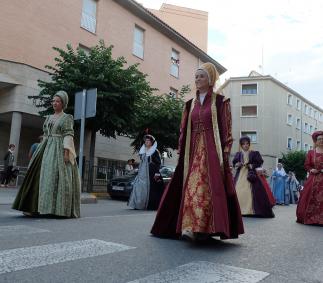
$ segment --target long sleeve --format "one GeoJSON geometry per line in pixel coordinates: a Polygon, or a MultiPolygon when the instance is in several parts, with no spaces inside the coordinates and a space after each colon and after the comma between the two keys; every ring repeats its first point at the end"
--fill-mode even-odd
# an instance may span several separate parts
{"type": "Polygon", "coordinates": [[[236,163],[240,162],[240,152],[237,152],[234,157],[232,161],[233,166],[235,166],[236,163]]]}
{"type": "Polygon", "coordinates": [[[189,113],[188,107],[187,105],[188,101],[184,106],[183,112],[182,115],[180,127],[180,131],[178,145],[178,151],[180,154],[180,149],[181,149],[183,145],[184,147],[183,143],[185,139],[184,136],[186,134],[185,129],[187,129],[186,125],[189,113]]]}
{"type": "Polygon", "coordinates": [[[73,130],[74,123],[73,116],[71,115],[67,115],[67,117],[65,119],[63,129],[63,148],[69,150],[69,161],[73,164],[75,163],[76,155],[74,143],[74,138],[73,140],[74,134],[74,128],[73,130]]]}
{"type": "Polygon", "coordinates": [[[252,165],[252,169],[255,169],[261,167],[263,163],[263,160],[261,154],[257,151],[253,151],[253,157],[251,161],[252,162],[248,162],[252,165]]]}
{"type": "Polygon", "coordinates": [[[309,171],[315,167],[314,162],[312,158],[313,154],[313,151],[312,150],[307,153],[304,165],[305,170],[308,171],[309,171]]]}
{"type": "Polygon", "coordinates": [[[232,131],[232,121],[231,110],[230,99],[225,99],[221,108],[220,114],[219,112],[221,119],[221,128],[220,126],[221,132],[220,130],[221,138],[221,143],[223,147],[223,148],[227,148],[227,149],[230,153],[233,142],[232,131]]]}

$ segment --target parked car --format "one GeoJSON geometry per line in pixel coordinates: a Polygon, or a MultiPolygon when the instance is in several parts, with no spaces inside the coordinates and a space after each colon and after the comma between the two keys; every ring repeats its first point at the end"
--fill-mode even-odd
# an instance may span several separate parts
{"type": "MultiPolygon", "coordinates": [[[[111,179],[107,186],[107,191],[111,198],[123,198],[127,199],[129,198],[133,188],[133,183],[136,177],[137,173],[137,171],[132,172],[132,173],[121,176],[115,177],[111,179]]],[[[160,172],[163,178],[164,183],[165,187],[170,181],[172,177],[175,170],[175,167],[171,166],[161,166],[160,172]]]]}

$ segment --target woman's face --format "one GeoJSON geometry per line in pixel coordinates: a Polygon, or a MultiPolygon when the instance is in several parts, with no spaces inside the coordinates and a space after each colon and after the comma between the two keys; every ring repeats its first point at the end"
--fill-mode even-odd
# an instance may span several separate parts
{"type": "Polygon", "coordinates": [[[52,105],[55,112],[61,112],[63,108],[63,104],[61,98],[57,96],[54,96],[52,101],[52,105]]]}
{"type": "Polygon", "coordinates": [[[277,167],[280,171],[282,168],[282,164],[278,163],[277,167]]]}
{"type": "Polygon", "coordinates": [[[202,70],[197,70],[197,72],[195,74],[195,83],[197,90],[207,90],[209,87],[209,80],[208,76],[206,72],[202,70]]]}
{"type": "Polygon", "coordinates": [[[323,135],[319,135],[316,140],[315,145],[318,147],[323,147],[323,135]]]}
{"type": "Polygon", "coordinates": [[[249,150],[250,146],[249,142],[247,141],[243,141],[241,145],[241,148],[245,151],[249,150]]]}
{"type": "Polygon", "coordinates": [[[149,139],[145,139],[145,146],[149,148],[152,146],[152,141],[149,139]]]}

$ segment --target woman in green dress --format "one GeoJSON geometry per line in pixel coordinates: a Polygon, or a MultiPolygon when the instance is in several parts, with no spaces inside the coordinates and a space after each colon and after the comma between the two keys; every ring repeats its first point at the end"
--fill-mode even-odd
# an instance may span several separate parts
{"type": "Polygon", "coordinates": [[[35,215],[39,214],[46,215],[53,215],[74,218],[80,217],[80,177],[75,159],[76,157],[73,138],[74,134],[73,125],[74,123],[72,115],[64,113],[68,103],[68,94],[64,91],[59,91],[53,96],[52,105],[54,110],[54,114],[47,117],[43,126],[44,136],[43,140],[32,157],[30,164],[22,185],[13,204],[13,208],[17,210],[23,211],[25,215],[35,215]]]}

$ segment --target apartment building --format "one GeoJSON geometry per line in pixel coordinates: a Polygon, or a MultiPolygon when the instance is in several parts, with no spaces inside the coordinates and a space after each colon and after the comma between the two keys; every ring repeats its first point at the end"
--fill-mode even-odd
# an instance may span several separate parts
{"type": "MultiPolygon", "coordinates": [[[[156,95],[166,93],[173,95],[184,85],[192,84],[196,68],[202,63],[208,61],[216,65],[221,74],[226,71],[224,67],[206,53],[205,45],[197,45],[173,27],[135,1],[131,0],[32,0],[2,0],[0,14],[1,23],[0,36],[0,156],[3,156],[9,143],[16,144],[17,165],[25,166],[28,162],[27,157],[30,146],[42,132],[43,118],[38,115],[38,110],[27,96],[36,95],[40,92],[37,80],[50,80],[49,75],[44,65],[54,65],[54,57],[58,55],[52,48],[53,46],[64,48],[68,42],[75,48],[78,47],[86,49],[97,44],[102,38],[107,45],[114,44],[113,57],[124,56],[129,64],[140,63],[141,72],[147,73],[151,86],[158,89],[156,95]]],[[[96,141],[96,163],[107,165],[112,162],[117,163],[133,157],[133,152],[130,146],[130,140],[124,137],[120,137],[116,140],[103,137],[98,134],[96,141]]],[[[199,28],[202,35],[207,38],[207,24],[199,28]]],[[[203,15],[203,21],[207,21],[207,13],[197,12],[203,15]]],[[[180,7],[173,6],[172,10],[176,9],[188,11],[180,7]]],[[[208,38],[198,39],[205,44],[208,38]]],[[[88,155],[89,147],[85,146],[85,154],[88,155]]],[[[85,145],[89,145],[89,137],[87,136],[85,145]]],[[[190,13],[195,12],[190,9],[190,13]]]]}
{"type": "Polygon", "coordinates": [[[277,163],[277,159],[281,158],[282,154],[292,150],[303,150],[307,151],[313,147],[311,135],[314,131],[323,129],[323,109],[314,104],[286,85],[269,75],[264,76],[256,72],[252,71],[247,77],[233,77],[227,80],[223,85],[223,93],[231,99],[233,126],[233,136],[235,140],[233,147],[233,151],[239,150],[239,145],[238,141],[241,136],[248,135],[251,139],[253,149],[260,151],[264,159],[264,167],[270,170],[274,169],[277,163]]]}

